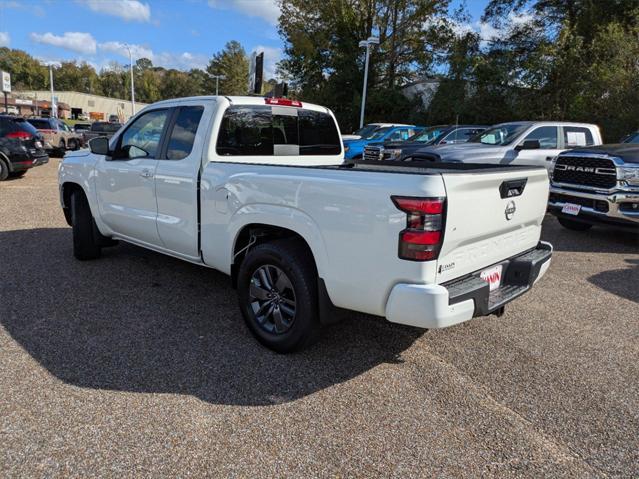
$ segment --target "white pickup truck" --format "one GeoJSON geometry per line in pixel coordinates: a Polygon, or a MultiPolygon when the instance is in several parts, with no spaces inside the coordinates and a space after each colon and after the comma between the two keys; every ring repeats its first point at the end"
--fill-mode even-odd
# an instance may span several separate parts
{"type": "Polygon", "coordinates": [[[479,316],[502,313],[505,304],[528,290],[549,268],[552,246],[539,240],[548,194],[548,178],[545,168],[430,163],[425,167],[395,162],[351,165],[343,162],[343,147],[333,115],[327,108],[292,100],[249,97],[198,97],[165,101],[150,105],[133,117],[112,139],[94,138],[88,150],[67,153],[58,171],[62,209],[73,230],[74,255],[82,260],[100,257],[101,248],[121,240],[229,274],[238,292],[240,308],[249,329],[261,343],[281,353],[300,349],[316,337],[321,326],[331,322],[340,310],[352,310],[385,317],[392,322],[427,328],[447,327],[479,316]]]}

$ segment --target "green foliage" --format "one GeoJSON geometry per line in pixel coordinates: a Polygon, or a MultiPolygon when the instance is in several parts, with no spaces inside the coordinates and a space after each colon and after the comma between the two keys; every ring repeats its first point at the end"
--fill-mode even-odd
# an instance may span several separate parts
{"type": "Polygon", "coordinates": [[[363,83],[364,49],[357,47],[360,41],[374,35],[380,39],[380,45],[372,48],[370,60],[366,122],[378,119],[390,120],[395,116],[405,119],[411,103],[401,95],[401,86],[432,70],[437,58],[441,37],[433,33],[448,7],[449,0],[282,0],[279,32],[285,43],[285,56],[279,68],[301,98],[328,106],[334,111],[343,131],[351,131],[359,125],[359,107],[363,83]]]}
{"type": "MultiPolygon", "coordinates": [[[[249,61],[245,51],[239,42],[235,41],[231,41],[226,44],[224,49],[213,56],[206,71],[212,75],[222,75],[226,78],[219,80],[219,93],[225,95],[245,95],[248,91],[249,69],[249,61]]],[[[210,83],[212,92],[215,92],[215,80],[211,79],[210,83]]]]}
{"type": "MultiPolygon", "coordinates": [[[[188,72],[154,66],[150,59],[140,57],[133,66],[136,100],[145,103],[151,103],[164,99],[188,96],[215,94],[215,83],[205,71],[194,68],[188,72]]],[[[56,90],[65,90],[82,92],[123,99],[130,99],[131,90],[129,65],[124,66],[116,62],[112,62],[98,73],[91,65],[81,62],[69,61],[53,67],[54,85],[56,90]]],[[[13,90],[49,90],[49,68],[23,51],[1,47],[0,52],[0,69],[11,73],[13,90]]],[[[242,46],[237,41],[230,41],[222,51],[214,55],[207,70],[211,73],[226,75],[226,80],[220,81],[220,94],[246,94],[248,83],[248,59],[242,46]]]]}

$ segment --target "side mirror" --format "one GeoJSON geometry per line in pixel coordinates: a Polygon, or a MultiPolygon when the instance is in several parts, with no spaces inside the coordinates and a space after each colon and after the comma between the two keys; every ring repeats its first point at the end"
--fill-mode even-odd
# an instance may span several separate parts
{"type": "Polygon", "coordinates": [[[516,150],[530,150],[539,149],[541,148],[539,140],[524,140],[521,144],[517,145],[516,150]]]}
{"type": "Polygon", "coordinates": [[[100,155],[109,155],[109,142],[108,138],[104,137],[97,137],[89,140],[89,146],[92,153],[100,155]]]}

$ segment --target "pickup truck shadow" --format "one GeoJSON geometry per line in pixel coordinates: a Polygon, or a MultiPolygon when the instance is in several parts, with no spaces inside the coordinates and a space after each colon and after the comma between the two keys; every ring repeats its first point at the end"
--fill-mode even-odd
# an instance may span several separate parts
{"type": "Polygon", "coordinates": [[[623,298],[639,303],[639,260],[633,259],[626,259],[626,263],[635,267],[604,271],[587,278],[589,282],[600,288],[623,298]]]}
{"type": "Polygon", "coordinates": [[[226,275],[125,244],[105,250],[102,260],[79,262],[72,257],[70,228],[0,231],[0,322],[15,341],[55,377],[74,386],[144,393],[168,393],[189,394],[211,403],[243,405],[264,405],[291,401],[348,380],[382,363],[401,361],[400,354],[423,334],[422,330],[392,325],[381,319],[366,317],[346,320],[326,330],[320,342],[308,350],[289,356],[278,355],[262,347],[251,337],[243,323],[236,304],[236,296],[226,275]]]}

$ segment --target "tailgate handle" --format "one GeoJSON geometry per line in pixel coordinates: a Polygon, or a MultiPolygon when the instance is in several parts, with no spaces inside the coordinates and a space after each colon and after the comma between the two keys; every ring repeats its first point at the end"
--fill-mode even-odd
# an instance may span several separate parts
{"type": "Polygon", "coordinates": [[[527,182],[527,178],[523,178],[525,179],[520,179],[505,181],[500,185],[499,189],[501,198],[509,198],[519,196],[523,193],[525,187],[527,182]]]}

